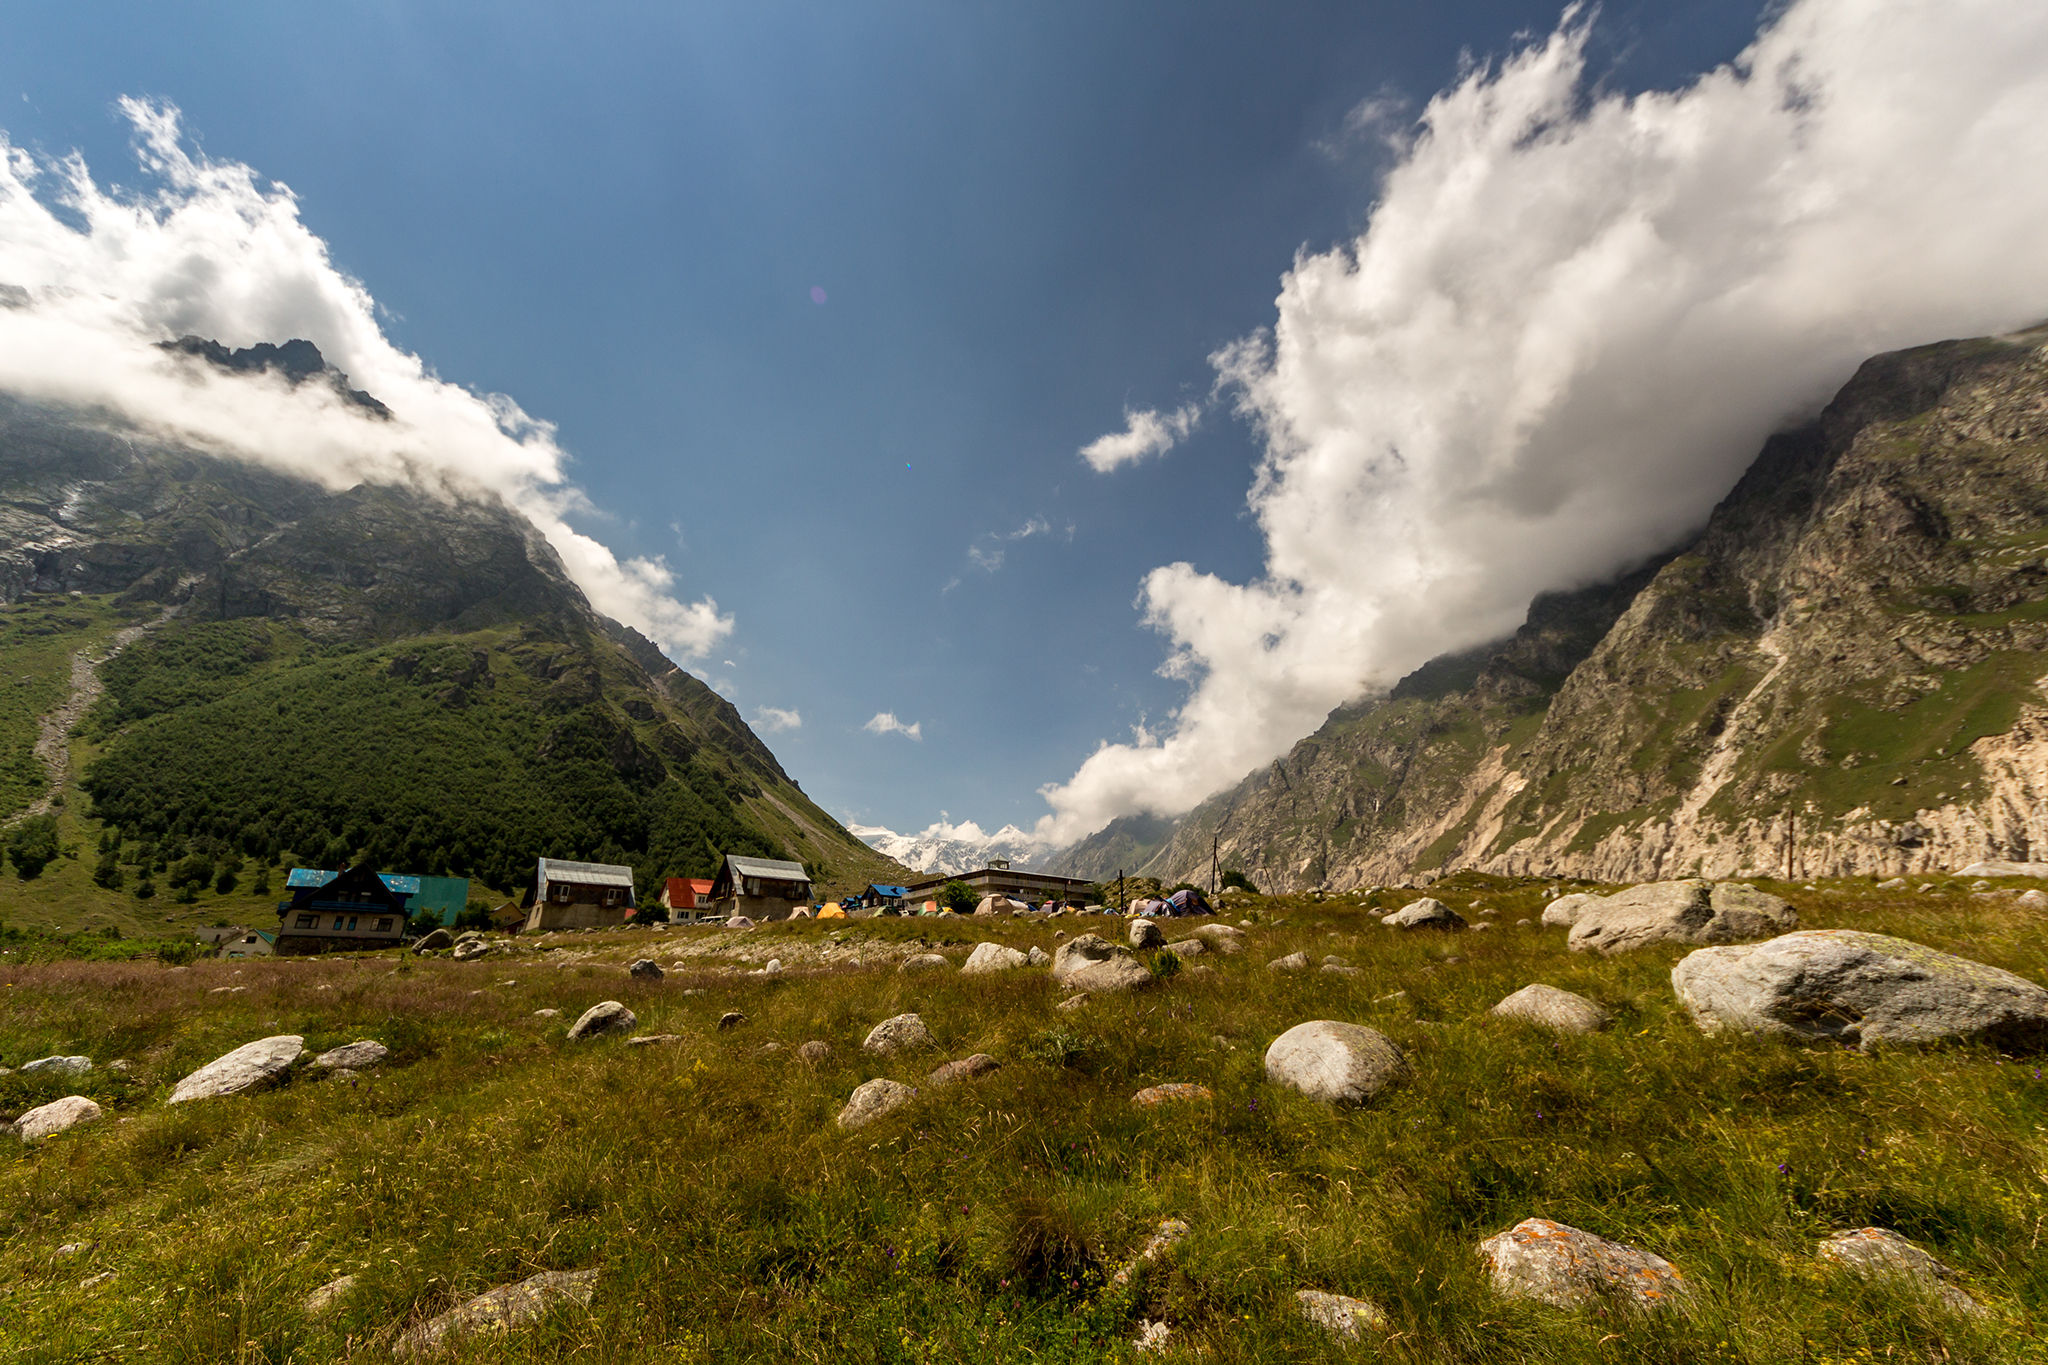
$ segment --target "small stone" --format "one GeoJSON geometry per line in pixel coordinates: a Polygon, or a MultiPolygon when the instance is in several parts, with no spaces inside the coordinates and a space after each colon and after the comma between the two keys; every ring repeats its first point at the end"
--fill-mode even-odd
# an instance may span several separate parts
{"type": "Polygon", "coordinates": [[[1448,931],[1462,930],[1468,927],[1464,918],[1434,898],[1425,898],[1414,902],[1387,916],[1381,922],[1383,926],[1405,931],[1418,929],[1448,931]]]}
{"type": "Polygon", "coordinates": [[[89,1244],[81,1242],[74,1242],[59,1245],[55,1250],[54,1255],[59,1258],[67,1258],[89,1250],[98,1244],[89,1244]]]}
{"type": "Polygon", "coordinates": [[[1169,1349],[1172,1328],[1164,1321],[1141,1319],[1138,1324],[1139,1334],[1132,1344],[1136,1352],[1143,1354],[1163,1353],[1169,1349]]]}
{"type": "Polygon", "coordinates": [[[663,969],[651,959],[642,958],[632,963],[629,969],[629,976],[658,981],[664,978],[663,969]]]}
{"type": "Polygon", "coordinates": [[[1494,1288],[1504,1296],[1536,1300],[1560,1308],[1598,1307],[1611,1298],[1643,1308],[1662,1306],[1686,1297],[1690,1291],[1679,1271],[1655,1254],[1547,1219],[1530,1218],[1481,1243],[1478,1250],[1488,1263],[1494,1288]]]}
{"type": "Polygon", "coordinates": [[[909,973],[933,970],[945,970],[951,968],[951,963],[943,955],[935,953],[927,953],[910,957],[904,960],[897,970],[901,973],[909,973]]]}
{"type": "Polygon", "coordinates": [[[167,1102],[173,1104],[198,1099],[233,1095],[264,1086],[283,1076],[303,1051],[303,1037],[296,1035],[279,1035],[249,1043],[224,1055],[182,1079],[167,1102]]]}
{"type": "Polygon", "coordinates": [[[1161,1220],[1137,1255],[1113,1276],[1113,1284],[1120,1286],[1128,1283],[1132,1277],[1146,1266],[1154,1263],[1170,1248],[1190,1235],[1192,1228],[1184,1219],[1167,1218],[1161,1220]]]}
{"type": "Polygon", "coordinates": [[[84,1290],[94,1288],[115,1278],[116,1272],[112,1271],[105,1271],[98,1274],[91,1276],[80,1282],[79,1289],[84,1290]]]}
{"type": "Polygon", "coordinates": [[[1528,927],[1533,927],[1534,922],[1527,918],[1521,918],[1515,921],[1515,927],[1521,928],[1528,927]]]}
{"type": "Polygon", "coordinates": [[[129,1076],[133,1073],[135,1064],[128,1058],[118,1058],[112,1062],[108,1064],[108,1071],[116,1076],[125,1077],[129,1076]]]}
{"type": "Polygon", "coordinates": [[[31,1109],[21,1114],[15,1122],[19,1137],[25,1143],[37,1142],[78,1125],[100,1119],[104,1115],[101,1107],[89,1098],[74,1095],[31,1109]]]}
{"type": "Polygon", "coordinates": [[[1150,919],[1139,918],[1130,922],[1127,932],[1128,945],[1135,950],[1144,950],[1158,947],[1164,944],[1164,936],[1158,925],[1150,919]]]}
{"type": "Polygon", "coordinates": [[[318,1287],[302,1302],[301,1309],[306,1317],[315,1318],[321,1316],[337,1302],[352,1290],[357,1281],[357,1275],[349,1274],[341,1276],[318,1287]]]}
{"type": "Polygon", "coordinates": [[[805,1041],[795,1052],[798,1059],[811,1066],[821,1065],[832,1057],[834,1051],[829,1044],[822,1040],[805,1041]]]}
{"type": "Polygon", "coordinates": [[[1237,929],[1220,923],[1209,923],[1196,928],[1193,933],[1216,951],[1226,954],[1233,954],[1243,950],[1244,935],[1237,929]]]}
{"type": "Polygon", "coordinates": [[[1934,1296],[1950,1310],[1975,1316],[1985,1314],[1985,1308],[1956,1284],[1956,1272],[1892,1230],[1872,1227],[1837,1234],[1819,1243],[1818,1255],[1866,1280],[1887,1280],[1908,1284],[1934,1296]]]}
{"type": "Polygon", "coordinates": [[[720,1031],[728,1031],[748,1022],[748,1016],[738,1011],[728,1011],[721,1015],[717,1026],[720,1031]]]}
{"type": "Polygon", "coordinates": [[[1486,921],[1482,921],[1472,924],[1468,927],[1474,932],[1478,932],[1490,930],[1495,926],[1491,923],[1486,921]]]}
{"type": "Polygon", "coordinates": [[[646,1046],[681,1042],[681,1036],[673,1034],[657,1034],[632,1037],[626,1040],[628,1046],[646,1046]]]}
{"type": "Polygon", "coordinates": [[[771,958],[760,971],[762,975],[776,975],[783,971],[783,964],[780,959],[771,958]]]}
{"type": "Polygon", "coordinates": [[[1386,1323],[1384,1315],[1377,1307],[1366,1300],[1314,1290],[1300,1290],[1295,1293],[1299,1311],[1305,1320],[1334,1338],[1347,1342],[1361,1340],[1365,1328],[1384,1330],[1386,1323]]]}
{"type": "Polygon", "coordinates": [[[936,1046],[935,1041],[919,1015],[915,1013],[906,1013],[882,1021],[869,1032],[862,1044],[862,1049],[872,1054],[885,1057],[936,1046]]]}
{"type": "Polygon", "coordinates": [[[2016,899],[2015,904],[2033,909],[2048,907],[2048,893],[2038,889],[2030,889],[2020,894],[2016,899]]]}
{"type": "Polygon", "coordinates": [[[481,1295],[402,1334],[392,1348],[393,1355],[401,1360],[431,1352],[462,1337],[482,1331],[500,1332],[535,1321],[559,1305],[572,1303],[587,1308],[597,1285],[597,1269],[566,1272],[543,1272],[525,1280],[481,1295]]]}
{"type": "Polygon", "coordinates": [[[487,956],[490,951],[489,945],[479,939],[473,939],[457,943],[452,954],[452,960],[459,962],[473,961],[487,956]]]}
{"type": "Polygon", "coordinates": [[[1029,959],[1025,953],[995,942],[984,942],[977,945],[960,969],[963,974],[987,974],[1005,971],[1025,966],[1029,959]]]}
{"type": "Polygon", "coordinates": [[[1607,1012],[1585,997],[1544,984],[1538,983],[1527,986],[1503,999],[1489,1011],[1493,1016],[1523,1020],[1561,1032],[1577,1034],[1593,1033],[1607,1027],[1611,1019],[1607,1012]]]}
{"type": "Polygon", "coordinates": [[[569,1029],[568,1036],[572,1041],[614,1033],[629,1032],[637,1026],[637,1016],[619,1001],[604,1001],[587,1009],[569,1029]]]}
{"type": "Polygon", "coordinates": [[[1027,955],[1027,965],[1036,968],[1050,967],[1053,957],[1042,948],[1034,945],[1027,955]]]}
{"type": "Polygon", "coordinates": [[[1289,972],[1302,971],[1309,969],[1311,962],[1304,952],[1297,952],[1273,960],[1267,964],[1270,970],[1289,972]]]}
{"type": "Polygon", "coordinates": [[[988,1054],[978,1053],[963,1059],[948,1062],[933,1070],[928,1077],[928,1084],[933,1087],[939,1087],[958,1081],[971,1079],[1000,1069],[1001,1063],[988,1054]]]}
{"type": "Polygon", "coordinates": [[[310,1064],[315,1068],[349,1071],[365,1069],[383,1062],[389,1056],[389,1049],[380,1043],[370,1040],[360,1040],[320,1053],[310,1064]]]}
{"type": "Polygon", "coordinates": [[[1056,1008],[1064,1012],[1073,1012],[1078,1010],[1088,1002],[1089,997],[1084,992],[1057,1003],[1056,1008]]]}
{"type": "Polygon", "coordinates": [[[1145,1088],[1133,1094],[1131,1102],[1138,1107],[1154,1107],[1171,1102],[1185,1100],[1205,1100],[1214,1098],[1213,1093],[1209,1088],[1198,1084],[1174,1082],[1145,1088]]]}
{"type": "Polygon", "coordinates": [[[1320,973],[1346,977],[1350,977],[1362,975],[1362,969],[1339,964],[1327,963],[1320,967],[1320,973]]]}
{"type": "Polygon", "coordinates": [[[555,1018],[560,1016],[561,1010],[554,1008],[544,1008],[533,1011],[533,1017],[544,1018],[555,1018]]]}
{"type": "Polygon", "coordinates": [[[1876,884],[1875,889],[1882,891],[1904,890],[1908,882],[1902,877],[1895,877],[1876,884]]]}
{"type": "Polygon", "coordinates": [[[837,1125],[843,1130],[853,1130],[866,1126],[915,1098],[916,1090],[893,1080],[878,1078],[864,1083],[853,1091],[847,1104],[836,1118],[837,1125]]]}
{"type": "Polygon", "coordinates": [[[1394,1042],[1376,1030],[1340,1021],[1318,1020],[1296,1025],[1275,1039],[1264,1056],[1267,1080],[1297,1090],[1313,1099],[1334,1104],[1357,1104],[1365,1102],[1387,1085],[1409,1073],[1405,1056],[1394,1042]]]}
{"type": "Polygon", "coordinates": [[[1183,960],[1204,954],[1207,945],[1200,939],[1191,938],[1166,944],[1163,950],[1183,960]]]}
{"type": "Polygon", "coordinates": [[[68,1075],[81,1075],[89,1072],[94,1068],[90,1057],[79,1055],[75,1056],[48,1056],[25,1063],[18,1071],[22,1076],[44,1073],[68,1075]]]}
{"type": "Polygon", "coordinates": [[[1340,956],[1332,954],[1324,957],[1321,964],[1326,967],[1334,966],[1339,967],[1348,966],[1346,960],[1340,956]]]}

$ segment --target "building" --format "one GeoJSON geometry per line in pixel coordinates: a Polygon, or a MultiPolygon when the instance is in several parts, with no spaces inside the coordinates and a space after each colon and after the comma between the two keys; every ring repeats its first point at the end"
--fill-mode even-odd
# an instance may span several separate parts
{"type": "Polygon", "coordinates": [[[905,898],[913,904],[937,899],[942,888],[951,881],[962,881],[971,888],[977,902],[990,895],[1008,896],[1034,903],[1051,900],[1084,902],[1095,884],[1086,880],[1013,870],[999,860],[986,868],[952,877],[929,878],[905,888],[905,898]]]}
{"type": "Polygon", "coordinates": [[[396,946],[403,940],[409,897],[418,890],[418,879],[401,875],[381,876],[368,867],[356,866],[335,872],[313,869],[294,869],[286,881],[291,898],[278,904],[279,926],[274,951],[284,955],[338,951],[364,951],[396,946]]]}
{"type": "Polygon", "coordinates": [[[470,883],[467,878],[424,876],[413,878],[418,887],[408,900],[408,913],[414,916],[429,913],[435,915],[442,926],[453,926],[468,906],[470,883]]]}
{"type": "Polygon", "coordinates": [[[687,922],[709,911],[713,880],[700,878],[667,878],[659,903],[669,911],[671,921],[687,922]]]}
{"type": "Polygon", "coordinates": [[[898,914],[904,910],[908,889],[902,886],[879,884],[870,884],[862,893],[843,899],[842,904],[848,910],[857,908],[898,914]]]}
{"type": "Polygon", "coordinates": [[[251,957],[273,955],[276,950],[277,933],[268,931],[250,931],[225,940],[215,956],[224,960],[242,959],[251,957]]]}
{"type": "Polygon", "coordinates": [[[727,855],[709,891],[712,912],[722,919],[742,915],[757,921],[787,919],[798,906],[808,906],[812,895],[811,878],[800,863],[727,855]]]}
{"type": "Polygon", "coordinates": [[[636,906],[633,871],[629,867],[539,858],[533,898],[523,927],[526,932],[624,926],[636,906]]]}

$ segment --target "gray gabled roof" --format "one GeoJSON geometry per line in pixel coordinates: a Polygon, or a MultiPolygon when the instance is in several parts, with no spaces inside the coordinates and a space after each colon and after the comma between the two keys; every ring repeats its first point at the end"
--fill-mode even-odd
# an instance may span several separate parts
{"type": "Polygon", "coordinates": [[[624,866],[608,865],[543,858],[539,860],[539,875],[542,880],[558,880],[590,885],[633,887],[634,879],[632,869],[624,866]]]}
{"type": "Polygon", "coordinates": [[[810,881],[809,875],[800,863],[727,855],[726,862],[735,874],[766,880],[793,881],[810,881]]]}

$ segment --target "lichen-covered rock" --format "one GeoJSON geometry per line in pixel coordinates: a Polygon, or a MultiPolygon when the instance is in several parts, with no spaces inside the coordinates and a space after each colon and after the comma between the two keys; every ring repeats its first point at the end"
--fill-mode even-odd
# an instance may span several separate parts
{"type": "Polygon", "coordinates": [[[1569,928],[1575,924],[1580,914],[1598,902],[1602,897],[1585,893],[1574,893],[1557,897],[1546,905],[1540,917],[1542,925],[1569,928]]]}
{"type": "Polygon", "coordinates": [[[803,1044],[795,1051],[798,1059],[811,1066],[821,1065],[832,1057],[834,1051],[829,1044],[822,1040],[812,1039],[803,1044]]]}
{"type": "Polygon", "coordinates": [[[27,1111],[19,1115],[15,1122],[18,1135],[23,1143],[34,1143],[81,1124],[98,1120],[104,1115],[101,1107],[89,1098],[75,1095],[62,1098],[27,1111]]]}
{"type": "Polygon", "coordinates": [[[987,1074],[1000,1068],[1001,1062],[986,1053],[977,1053],[966,1058],[944,1063],[928,1075],[928,1085],[938,1087],[987,1074]]]}
{"type": "Polygon", "coordinates": [[[284,1075],[298,1058],[305,1045],[300,1035],[279,1035],[255,1041],[232,1051],[188,1075],[180,1081],[167,1102],[174,1104],[191,1100],[237,1094],[267,1085],[284,1075]]]}
{"type": "Polygon", "coordinates": [[[1139,918],[1131,921],[1128,926],[1127,935],[1128,945],[1135,950],[1145,950],[1160,947],[1164,942],[1164,935],[1157,923],[1149,919],[1139,918]]]}
{"type": "Polygon", "coordinates": [[[1093,994],[1108,993],[1133,989],[1149,984],[1153,978],[1151,972],[1125,948],[1111,943],[1094,934],[1082,934],[1062,943],[1055,954],[1051,971],[1055,981],[1071,988],[1093,994]]]}
{"type": "Polygon", "coordinates": [[[1596,1032],[1608,1026],[1612,1019],[1604,1009],[1582,996],[1537,982],[1525,987],[1500,1001],[1488,1012],[1497,1017],[1519,1019],[1561,1032],[1583,1034],[1596,1032]]]}
{"type": "Polygon", "coordinates": [[[566,1303],[587,1308],[594,1293],[598,1273],[596,1269],[565,1272],[542,1272],[523,1281],[485,1293],[402,1334],[391,1349],[395,1358],[406,1359],[430,1353],[461,1338],[486,1332],[501,1333],[537,1320],[553,1309],[566,1303]]]}
{"type": "Polygon", "coordinates": [[[1724,944],[1763,937],[1798,928],[1797,914],[1787,902],[1748,886],[1731,883],[1714,884],[1697,878],[1640,885],[1601,899],[1579,911],[1566,942],[1572,951],[1613,955],[1654,944],[1670,943],[1695,945],[1724,944]]]}
{"type": "Polygon", "coordinates": [[[1028,961],[1027,955],[1020,951],[995,942],[983,942],[974,949],[960,969],[963,974],[982,974],[995,973],[1023,967],[1028,961]]]}
{"type": "Polygon", "coordinates": [[[1264,1056],[1267,1080],[1290,1087],[1327,1104],[1363,1104],[1387,1085],[1409,1074],[1404,1053],[1393,1041],[1375,1029],[1339,1021],[1319,1020],[1296,1025],[1275,1039],[1264,1056]]]}
{"type": "Polygon", "coordinates": [[[1546,1219],[1530,1218],[1481,1243],[1478,1249],[1488,1264],[1494,1289],[1506,1296],[1536,1300],[1559,1308],[1594,1307],[1611,1301],[1647,1308],[1665,1306],[1685,1297],[1690,1292],[1680,1272],[1665,1260],[1645,1250],[1546,1219]]]}
{"type": "Polygon", "coordinates": [[[1697,1025],[1708,1034],[1728,1030],[1855,1045],[1867,1050],[1881,1044],[1920,1044],[1976,1038],[2018,1050],[2048,1046],[2048,990],[2016,974],[1891,936],[1840,929],[1798,932],[1753,945],[1710,948],[1690,953],[1672,970],[1672,986],[1697,1025]]]}
{"type": "Polygon", "coordinates": [[[1335,1339],[1347,1342],[1355,1342],[1361,1339],[1366,1328],[1384,1330],[1387,1324],[1384,1315],[1377,1307],[1366,1300],[1314,1290],[1301,1290],[1296,1292],[1298,1308],[1303,1318],[1335,1339]]]}
{"type": "Polygon", "coordinates": [[[384,1061],[389,1056],[389,1048],[373,1040],[359,1040],[352,1043],[331,1049],[316,1056],[310,1065],[316,1068],[350,1071],[370,1068],[384,1061]]]}
{"type": "Polygon", "coordinates": [[[917,1093],[914,1088],[886,1078],[877,1078],[864,1083],[853,1091],[848,1102],[837,1117],[837,1125],[843,1130],[853,1130],[866,1126],[913,1099],[917,1093]]]}
{"type": "Polygon", "coordinates": [[[1902,1282],[1929,1294],[1953,1311],[1973,1315],[1982,1315],[1986,1309],[1956,1284],[1957,1276],[1955,1271],[1895,1232],[1885,1228],[1866,1227],[1828,1237],[1818,1244],[1818,1256],[1864,1279],[1902,1282]]]}
{"type": "Polygon", "coordinates": [[[1449,931],[1461,930],[1467,928],[1467,921],[1453,910],[1433,898],[1422,898],[1381,919],[1382,926],[1399,930],[1414,930],[1419,929],[1449,931]]]}
{"type": "Polygon", "coordinates": [[[604,1001],[587,1009],[571,1027],[568,1033],[570,1039],[577,1040],[630,1031],[637,1026],[637,1015],[618,1001],[604,1001]]]}
{"type": "Polygon", "coordinates": [[[893,1056],[903,1052],[934,1047],[936,1043],[920,1016],[915,1013],[905,1013],[882,1021],[869,1032],[861,1045],[864,1051],[881,1056],[893,1056]]]}
{"type": "Polygon", "coordinates": [[[1287,972],[1304,971],[1309,969],[1311,962],[1304,952],[1296,952],[1273,960],[1267,964],[1270,970],[1287,972]]]}

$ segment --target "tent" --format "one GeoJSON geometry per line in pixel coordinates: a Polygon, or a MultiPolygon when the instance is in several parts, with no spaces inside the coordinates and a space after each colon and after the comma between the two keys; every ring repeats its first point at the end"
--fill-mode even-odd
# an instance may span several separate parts
{"type": "Polygon", "coordinates": [[[1149,897],[1131,901],[1127,909],[1126,914],[1150,917],[1171,916],[1174,912],[1169,902],[1161,899],[1149,897]]]}
{"type": "Polygon", "coordinates": [[[1168,899],[1168,903],[1174,908],[1169,912],[1177,916],[1211,914],[1213,912],[1200,892],[1191,888],[1184,888],[1175,892],[1168,899]]]}
{"type": "Polygon", "coordinates": [[[1028,903],[1005,896],[991,895],[982,899],[973,913],[977,916],[993,916],[1001,914],[1027,912],[1031,908],[1028,903]]]}

